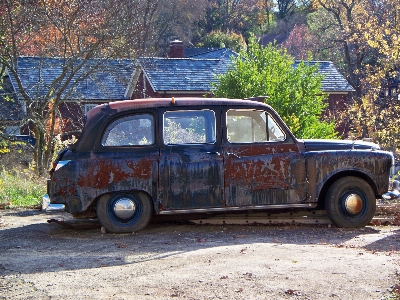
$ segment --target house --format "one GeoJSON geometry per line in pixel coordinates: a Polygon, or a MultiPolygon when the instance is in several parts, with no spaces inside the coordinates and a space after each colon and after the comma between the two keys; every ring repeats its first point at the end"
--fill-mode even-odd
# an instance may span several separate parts
{"type": "Polygon", "coordinates": [[[131,89],[131,99],[153,97],[161,97],[196,96],[201,97],[205,95],[210,95],[211,83],[216,81],[215,76],[226,72],[231,63],[231,56],[237,56],[238,54],[228,49],[191,48],[185,49],[180,41],[171,42],[169,58],[141,57],[137,59],[136,67],[134,71],[131,89]]]}
{"type": "MultiPolygon", "coordinates": [[[[323,115],[330,117],[338,117],[339,115],[347,110],[346,104],[348,103],[350,93],[355,91],[355,90],[333,64],[332,62],[328,61],[311,61],[310,64],[318,64],[318,72],[324,75],[324,79],[322,81],[322,86],[321,90],[328,94],[327,103],[328,101],[328,107],[323,115]]],[[[340,136],[345,137],[347,136],[349,130],[346,124],[342,123],[336,125],[336,130],[340,136]]],[[[299,61],[295,61],[295,65],[299,63],[299,61]]]]}
{"type": "MultiPolygon", "coordinates": [[[[181,42],[175,41],[171,44],[169,58],[139,58],[134,73],[131,91],[131,99],[151,97],[194,96],[201,96],[206,95],[210,96],[211,82],[215,82],[215,75],[221,74],[225,72],[231,64],[231,56],[236,57],[238,54],[228,49],[197,49],[192,52],[188,49],[185,50],[181,42]]],[[[311,61],[310,64],[318,64],[318,72],[326,77],[322,80],[322,91],[328,93],[328,105],[327,114],[335,116],[346,109],[349,93],[354,92],[353,88],[335,66],[331,61],[311,61]]],[[[346,134],[346,128],[341,126],[337,129],[341,135],[346,134]]],[[[300,61],[295,61],[294,68],[298,65],[300,61]]]]}
{"type": "MultiPolygon", "coordinates": [[[[135,60],[89,60],[84,67],[73,75],[73,79],[64,93],[66,100],[59,108],[60,131],[69,135],[78,134],[81,130],[85,113],[95,105],[111,101],[153,97],[168,97],[191,96],[201,97],[205,95],[210,96],[211,85],[216,79],[216,75],[225,73],[231,64],[231,57],[236,57],[238,54],[228,49],[196,48],[185,49],[181,41],[173,41],[170,46],[169,58],[149,57],[141,57],[135,60]]],[[[38,99],[43,98],[56,78],[65,72],[65,59],[55,58],[20,57],[18,61],[21,82],[31,98],[38,99]]],[[[343,110],[349,93],[354,90],[331,62],[310,62],[314,64],[318,63],[320,73],[325,75],[323,82],[322,90],[328,93],[329,112],[334,114],[339,110],[343,110]]],[[[9,73],[11,89],[16,95],[20,95],[16,79],[9,73]]],[[[23,104],[23,100],[20,96],[16,98],[23,104]]],[[[58,84],[62,85],[63,81],[58,84]]]]}
{"type": "MultiPolygon", "coordinates": [[[[125,93],[131,79],[133,60],[105,60],[95,59],[84,62],[77,60],[73,61],[68,59],[60,58],[26,57],[18,57],[18,67],[19,77],[24,90],[33,101],[49,101],[48,91],[53,87],[54,94],[60,93],[64,89],[62,93],[62,97],[65,101],[60,105],[58,114],[59,120],[60,131],[64,133],[73,134],[80,132],[83,124],[84,114],[93,107],[99,104],[111,101],[128,99],[125,93]],[[67,83],[67,78],[71,76],[72,80],[67,83]]],[[[17,79],[7,70],[6,76],[9,82],[7,89],[12,92],[16,99],[15,103],[20,103],[25,109],[25,100],[22,96],[18,87],[17,79]]]]}

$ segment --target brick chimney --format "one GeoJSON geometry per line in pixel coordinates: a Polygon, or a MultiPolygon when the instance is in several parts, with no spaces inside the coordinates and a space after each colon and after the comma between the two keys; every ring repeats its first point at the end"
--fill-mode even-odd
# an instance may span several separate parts
{"type": "Polygon", "coordinates": [[[169,58],[183,58],[184,56],[184,51],[183,42],[179,40],[175,40],[170,42],[169,58]]]}

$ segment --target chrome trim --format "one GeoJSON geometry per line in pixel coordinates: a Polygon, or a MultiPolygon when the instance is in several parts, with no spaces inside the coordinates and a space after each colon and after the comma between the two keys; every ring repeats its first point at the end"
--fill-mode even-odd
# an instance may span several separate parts
{"type": "Polygon", "coordinates": [[[173,210],[163,210],[159,211],[159,214],[183,214],[198,213],[221,212],[239,211],[254,210],[261,210],[276,209],[299,208],[315,208],[317,205],[317,203],[308,203],[306,204],[284,204],[268,205],[254,206],[232,207],[228,207],[206,208],[189,209],[173,210]]]}
{"type": "Polygon", "coordinates": [[[58,161],[56,167],[55,166],[55,171],[56,171],[68,164],[71,160],[60,160],[62,161],[58,161]]]}
{"type": "Polygon", "coordinates": [[[134,201],[127,197],[125,197],[118,199],[114,204],[113,209],[114,213],[118,218],[123,219],[128,219],[133,216],[136,210],[136,206],[134,202],[134,201]]]}
{"type": "Polygon", "coordinates": [[[42,211],[46,212],[47,213],[60,212],[64,212],[65,210],[65,205],[63,204],[51,204],[50,201],[48,194],[45,194],[42,198],[42,211]]]}
{"type": "Polygon", "coordinates": [[[344,204],[346,209],[349,213],[354,215],[359,213],[363,208],[363,202],[361,198],[358,194],[349,194],[344,201],[344,204]]]}

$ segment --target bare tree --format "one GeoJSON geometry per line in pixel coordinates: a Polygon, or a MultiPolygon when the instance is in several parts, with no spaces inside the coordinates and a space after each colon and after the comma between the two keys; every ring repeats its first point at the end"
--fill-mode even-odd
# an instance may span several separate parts
{"type": "Polygon", "coordinates": [[[13,0],[0,0],[0,65],[11,76],[15,79],[18,99],[26,108],[26,124],[29,124],[36,139],[35,150],[35,168],[41,175],[48,166],[53,153],[57,121],[60,105],[71,99],[77,85],[89,77],[111,59],[119,57],[136,57],[151,48],[150,43],[143,42],[151,33],[146,18],[158,1],[154,0],[140,1],[131,0],[123,1],[112,0],[108,1],[74,0],[67,1],[61,0],[52,1],[46,0],[33,1],[13,0]],[[38,58],[57,57],[61,66],[60,71],[51,82],[44,84],[41,73],[45,69],[40,67],[37,71],[37,84],[33,87],[24,86],[20,76],[18,60],[21,55],[33,55],[38,58]]]}

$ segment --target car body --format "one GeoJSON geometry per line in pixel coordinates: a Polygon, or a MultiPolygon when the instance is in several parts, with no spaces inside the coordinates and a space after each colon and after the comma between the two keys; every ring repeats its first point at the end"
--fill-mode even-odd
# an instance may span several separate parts
{"type": "Polygon", "coordinates": [[[132,232],[144,228],[153,215],[172,215],[256,210],[325,208],[332,222],[340,227],[355,227],[368,225],[375,212],[376,200],[388,190],[390,170],[393,164],[393,154],[380,150],[377,144],[361,141],[327,140],[300,140],[295,137],[279,116],[270,106],[254,99],[184,98],[160,98],[117,101],[97,106],[87,113],[85,125],[79,140],[58,155],[48,181],[48,194],[51,204],[64,204],[66,211],[78,216],[93,210],[108,232],[132,232]]]}

